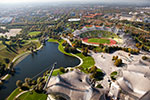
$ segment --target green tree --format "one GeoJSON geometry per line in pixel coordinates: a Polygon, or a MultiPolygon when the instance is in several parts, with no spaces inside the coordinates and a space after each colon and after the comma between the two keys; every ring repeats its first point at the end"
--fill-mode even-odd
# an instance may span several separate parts
{"type": "Polygon", "coordinates": [[[122,59],[117,59],[114,64],[118,67],[121,66],[122,62],[122,59]]]}
{"type": "Polygon", "coordinates": [[[17,80],[16,85],[17,87],[21,88],[23,83],[21,80],[17,80]]]}
{"type": "Polygon", "coordinates": [[[65,73],[65,68],[63,67],[61,67],[59,68],[60,72],[65,73]]]}
{"type": "Polygon", "coordinates": [[[4,60],[7,65],[10,61],[8,58],[5,58],[4,60]]]}

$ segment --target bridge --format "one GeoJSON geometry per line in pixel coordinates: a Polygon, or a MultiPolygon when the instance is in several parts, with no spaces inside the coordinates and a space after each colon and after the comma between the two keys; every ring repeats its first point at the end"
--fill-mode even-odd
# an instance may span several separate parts
{"type": "Polygon", "coordinates": [[[51,72],[49,68],[50,73],[47,80],[45,85],[43,89],[44,90],[48,89],[47,88],[47,86],[49,82],[53,72],[55,67],[57,63],[55,62],[52,67],[51,72]]]}

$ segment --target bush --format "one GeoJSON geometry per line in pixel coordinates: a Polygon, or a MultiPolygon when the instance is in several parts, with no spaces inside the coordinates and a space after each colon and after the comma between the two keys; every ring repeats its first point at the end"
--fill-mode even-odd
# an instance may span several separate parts
{"type": "Polygon", "coordinates": [[[93,73],[90,75],[91,80],[92,79],[96,79],[97,81],[102,80],[103,80],[104,73],[103,72],[99,72],[97,71],[93,73]]]}
{"type": "Polygon", "coordinates": [[[149,58],[145,56],[142,56],[142,57],[143,60],[147,60],[149,58]]]}
{"type": "Polygon", "coordinates": [[[91,73],[96,72],[97,68],[98,67],[94,66],[89,69],[89,73],[91,73]]]}
{"type": "Polygon", "coordinates": [[[23,83],[21,80],[17,80],[16,85],[17,87],[21,88],[23,83]]]}
{"type": "Polygon", "coordinates": [[[23,82],[21,89],[24,90],[29,90],[29,88],[28,84],[24,83],[23,82]]]}
{"type": "Polygon", "coordinates": [[[116,75],[118,74],[117,71],[115,71],[111,73],[110,76],[112,80],[116,80],[116,75]]]}
{"type": "Polygon", "coordinates": [[[25,78],[25,83],[30,86],[32,85],[32,79],[30,78],[25,78]]]}
{"type": "Polygon", "coordinates": [[[112,60],[117,60],[118,58],[118,56],[113,56],[112,60]]]}
{"type": "Polygon", "coordinates": [[[70,71],[73,71],[75,69],[71,68],[70,71]]]}
{"type": "Polygon", "coordinates": [[[11,61],[7,58],[4,59],[6,64],[7,64],[11,61]]]}
{"type": "Polygon", "coordinates": [[[102,88],[104,87],[100,84],[99,84],[95,87],[98,88],[102,88]]]}
{"type": "Polygon", "coordinates": [[[122,59],[118,59],[114,61],[116,62],[114,63],[117,67],[121,66],[122,62],[122,59]]]}
{"type": "Polygon", "coordinates": [[[63,67],[61,67],[59,68],[60,72],[65,73],[65,68],[63,67]]]}

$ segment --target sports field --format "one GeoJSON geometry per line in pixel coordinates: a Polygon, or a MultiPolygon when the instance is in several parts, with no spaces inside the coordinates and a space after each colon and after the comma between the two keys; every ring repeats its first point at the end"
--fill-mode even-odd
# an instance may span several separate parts
{"type": "Polygon", "coordinates": [[[84,38],[83,41],[88,43],[95,44],[100,44],[109,45],[113,45],[117,43],[115,40],[104,38],[84,38]]]}
{"type": "Polygon", "coordinates": [[[88,39],[88,42],[101,44],[110,44],[110,40],[109,39],[97,38],[92,38],[88,39]]]}

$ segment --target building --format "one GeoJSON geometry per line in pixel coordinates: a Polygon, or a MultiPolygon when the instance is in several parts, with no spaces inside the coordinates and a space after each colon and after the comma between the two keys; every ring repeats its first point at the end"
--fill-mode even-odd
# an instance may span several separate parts
{"type": "Polygon", "coordinates": [[[105,100],[106,96],[105,96],[108,92],[107,90],[95,88],[91,86],[92,85],[88,82],[90,82],[87,75],[82,72],[78,71],[80,70],[76,70],[69,72],[60,76],[61,75],[55,76],[57,77],[52,77],[48,84],[47,95],[48,93],[48,98],[51,98],[52,100],[52,96],[56,98],[56,97],[63,98],[60,100],[105,100]]]}
{"type": "Polygon", "coordinates": [[[122,70],[122,75],[121,77],[117,79],[117,82],[123,92],[128,94],[131,97],[135,99],[145,100],[149,100],[150,98],[150,96],[148,92],[150,91],[150,69],[149,67],[150,63],[142,60],[138,60],[140,61],[133,64],[128,65],[127,69],[126,70],[122,70]],[[141,98],[149,98],[149,99],[139,99],[141,98]]]}

